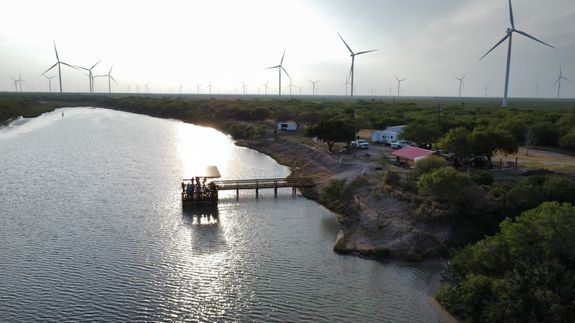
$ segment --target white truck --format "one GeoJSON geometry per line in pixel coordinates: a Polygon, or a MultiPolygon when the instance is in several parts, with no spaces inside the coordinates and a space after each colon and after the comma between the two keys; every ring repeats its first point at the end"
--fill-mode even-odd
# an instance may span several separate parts
{"type": "Polygon", "coordinates": [[[354,147],[360,149],[369,149],[369,143],[365,140],[361,139],[357,139],[353,141],[352,140],[351,145],[354,147]]]}

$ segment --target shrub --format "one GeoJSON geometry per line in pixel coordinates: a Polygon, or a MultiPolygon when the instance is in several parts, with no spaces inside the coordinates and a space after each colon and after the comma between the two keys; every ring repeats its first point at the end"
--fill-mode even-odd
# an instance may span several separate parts
{"type": "Polygon", "coordinates": [[[525,212],[515,220],[507,219],[500,226],[500,232],[465,248],[455,255],[445,277],[449,283],[441,288],[436,298],[451,312],[462,317],[463,321],[478,322],[575,322],[575,206],[568,204],[561,204],[557,202],[547,202],[534,209],[525,212]]]}
{"type": "Polygon", "coordinates": [[[398,172],[388,169],[384,174],[384,183],[391,186],[398,187],[399,186],[401,182],[401,178],[398,172]]]}

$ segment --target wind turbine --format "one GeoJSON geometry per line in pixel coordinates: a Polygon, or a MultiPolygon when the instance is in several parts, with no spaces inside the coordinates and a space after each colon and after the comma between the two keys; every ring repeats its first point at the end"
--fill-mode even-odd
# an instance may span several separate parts
{"type": "Polygon", "coordinates": [[[243,81],[242,84],[242,92],[244,96],[246,93],[247,86],[243,81]]]}
{"type": "Polygon", "coordinates": [[[211,83],[211,81],[207,87],[209,88],[209,93],[211,96],[212,92],[212,87],[213,87],[211,83]]]}
{"type": "Polygon", "coordinates": [[[522,31],[515,29],[513,13],[512,9],[511,0],[508,0],[509,4],[509,9],[511,28],[507,28],[505,36],[494,46],[485,54],[479,59],[482,60],[486,56],[498,46],[506,40],[509,39],[508,48],[507,59],[506,72],[504,93],[504,97],[502,103],[502,107],[507,107],[508,89],[509,79],[509,75],[511,60],[512,34],[515,32],[538,42],[542,44],[555,49],[556,48],[526,33],[522,31]]]}
{"type": "Polygon", "coordinates": [[[487,83],[485,87],[482,87],[482,88],[484,91],[484,97],[487,97],[487,93],[489,92],[489,84],[487,83]]]}
{"type": "Polygon", "coordinates": [[[97,65],[98,65],[100,61],[96,62],[91,68],[87,68],[79,66],[76,66],[77,68],[82,69],[88,72],[89,82],[89,89],[90,93],[93,93],[94,91],[94,77],[92,73],[92,69],[97,65]]]}
{"type": "Polygon", "coordinates": [[[344,84],[341,85],[344,86],[345,86],[345,94],[347,97],[348,89],[348,85],[350,85],[349,79],[349,75],[346,75],[346,80],[344,84]]]}
{"type": "Polygon", "coordinates": [[[72,68],[74,69],[78,69],[77,68],[67,63],[60,61],[59,58],[56,46],[54,41],[53,41],[57,62],[52,66],[44,72],[41,74],[44,74],[51,70],[53,68],[57,66],[58,66],[59,81],[60,89],[60,93],[62,93],[62,83],[61,70],[61,66],[62,64],[72,68]]]}
{"type": "Polygon", "coordinates": [[[19,78],[16,80],[14,81],[16,82],[20,83],[19,84],[20,93],[22,93],[22,83],[26,83],[21,77],[21,73],[19,73],[19,78]]]}
{"type": "Polygon", "coordinates": [[[318,80],[314,81],[308,80],[312,85],[312,95],[315,95],[316,84],[320,81],[318,80]]]}
{"type": "Polygon", "coordinates": [[[350,72],[351,86],[351,92],[350,96],[354,97],[353,96],[354,90],[354,66],[355,56],[375,51],[378,49],[363,51],[355,53],[352,50],[339,33],[337,33],[340,38],[348,49],[350,53],[352,60],[350,72]]]}
{"type": "Polygon", "coordinates": [[[43,74],[42,74],[47,80],[48,78],[49,85],[49,89],[50,93],[52,92],[51,85],[51,79],[55,77],[56,77],[56,75],[52,76],[49,77],[43,74]]]}
{"type": "MultiPolygon", "coordinates": [[[[557,80],[555,81],[554,85],[557,84],[558,84],[557,100],[558,99],[560,98],[561,80],[565,80],[571,82],[571,81],[563,76],[561,67],[560,65],[559,71],[559,75],[557,80]]],[[[21,88],[20,91],[21,93],[21,88]]]]}
{"type": "Polygon", "coordinates": [[[280,64],[275,66],[269,67],[266,69],[271,69],[278,68],[279,76],[279,80],[278,91],[280,97],[281,95],[281,80],[282,70],[284,71],[290,80],[291,80],[291,78],[289,74],[285,69],[283,66],[283,61],[285,56],[285,52],[286,50],[285,48],[280,61],[280,64]]]}
{"type": "Polygon", "coordinates": [[[292,88],[296,86],[292,83],[292,80],[290,80],[290,82],[287,88],[289,88],[289,95],[292,96],[292,88]]]}
{"type": "Polygon", "coordinates": [[[13,83],[15,87],[15,92],[18,92],[18,80],[13,78],[11,78],[11,80],[13,83]]]}
{"type": "Polygon", "coordinates": [[[535,88],[534,87],[535,92],[535,96],[537,99],[540,90],[540,86],[538,81],[537,84],[535,88]]]}
{"type": "Polygon", "coordinates": [[[197,94],[200,94],[200,87],[203,85],[201,84],[196,83],[198,84],[196,84],[197,88],[197,94]]]}
{"type": "Polygon", "coordinates": [[[261,85],[265,87],[265,93],[267,96],[268,92],[268,87],[269,81],[268,81],[265,83],[261,85]]]}
{"type": "Polygon", "coordinates": [[[405,81],[406,79],[407,81],[407,78],[401,79],[399,77],[394,74],[395,77],[397,81],[398,85],[397,96],[400,96],[400,90],[401,82],[405,81]]]}
{"type": "Polygon", "coordinates": [[[459,81],[459,97],[461,97],[462,91],[463,86],[464,88],[464,79],[466,75],[466,74],[465,72],[461,78],[454,77],[459,81]]]}
{"type": "Polygon", "coordinates": [[[108,79],[108,84],[109,92],[111,95],[111,80],[113,80],[117,85],[117,82],[111,74],[112,68],[113,70],[113,65],[112,65],[108,73],[109,74],[102,75],[98,75],[94,76],[94,78],[99,77],[107,77],[108,79]]]}

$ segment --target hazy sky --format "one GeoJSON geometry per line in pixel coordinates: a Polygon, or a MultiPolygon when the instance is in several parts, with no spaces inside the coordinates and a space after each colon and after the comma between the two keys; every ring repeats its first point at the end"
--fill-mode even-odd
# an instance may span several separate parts
{"type": "MultiPolygon", "coordinates": [[[[301,94],[311,94],[312,86],[308,80],[318,80],[318,95],[345,94],[344,82],[351,63],[350,54],[335,32],[340,33],[354,51],[378,49],[378,51],[356,57],[355,77],[356,93],[360,95],[397,93],[397,83],[393,75],[408,79],[401,85],[402,95],[456,96],[460,87],[456,78],[467,72],[463,96],[483,96],[485,84],[489,84],[489,96],[502,96],[507,47],[506,42],[480,62],[479,58],[504,36],[509,23],[507,0],[241,0],[206,0],[122,1],[116,0],[82,1],[2,0],[0,26],[0,91],[13,91],[13,81],[21,73],[25,91],[48,91],[48,81],[39,75],[56,62],[52,42],[56,42],[61,60],[74,65],[90,66],[102,59],[93,74],[106,74],[113,64],[112,75],[119,81],[114,90],[135,92],[138,85],[149,84],[153,92],[177,93],[181,83],[185,93],[196,93],[198,83],[203,94],[208,92],[207,86],[211,81],[213,93],[242,93],[242,83],[246,84],[248,93],[264,93],[264,83],[269,82],[269,93],[278,93],[278,71],[264,68],[279,64],[283,50],[287,48],[284,65],[301,94]]],[[[540,96],[554,97],[557,91],[553,84],[557,78],[561,63],[564,75],[575,82],[575,2],[571,0],[514,0],[515,27],[556,47],[556,51],[515,33],[513,39],[510,97],[534,96],[539,81],[540,96]]],[[[62,67],[64,91],[88,92],[88,78],[81,72],[62,67]]],[[[562,82],[561,97],[575,97],[575,83],[562,82]]],[[[107,91],[107,83],[101,78],[96,81],[96,91],[107,91]]],[[[287,93],[288,78],[283,76],[283,92],[287,93]]],[[[57,77],[52,82],[53,90],[57,89],[57,77]]]]}

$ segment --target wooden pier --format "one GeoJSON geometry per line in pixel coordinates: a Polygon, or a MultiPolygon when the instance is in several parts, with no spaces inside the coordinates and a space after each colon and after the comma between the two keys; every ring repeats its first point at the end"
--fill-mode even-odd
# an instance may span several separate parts
{"type": "Polygon", "coordinates": [[[216,186],[218,191],[223,190],[235,190],[238,197],[239,195],[239,190],[255,190],[256,197],[258,197],[260,189],[274,189],[274,196],[277,196],[278,188],[292,188],[292,191],[295,195],[297,188],[307,188],[314,187],[315,185],[312,179],[307,177],[300,177],[296,178],[279,178],[257,179],[229,180],[217,180],[213,182],[216,186]]]}
{"type": "Polygon", "coordinates": [[[307,188],[315,186],[311,178],[306,177],[292,178],[245,179],[239,180],[214,180],[221,177],[221,176],[216,166],[208,166],[197,176],[187,179],[183,179],[181,184],[182,190],[182,205],[195,207],[208,206],[217,206],[218,194],[219,190],[235,190],[239,198],[239,190],[255,190],[257,199],[260,189],[274,189],[274,194],[277,198],[278,188],[291,188],[294,195],[298,188],[307,188]]]}

